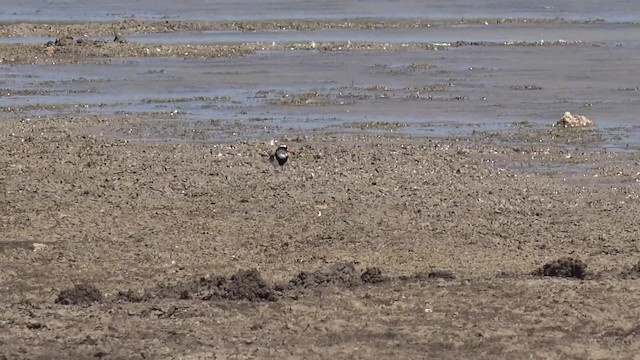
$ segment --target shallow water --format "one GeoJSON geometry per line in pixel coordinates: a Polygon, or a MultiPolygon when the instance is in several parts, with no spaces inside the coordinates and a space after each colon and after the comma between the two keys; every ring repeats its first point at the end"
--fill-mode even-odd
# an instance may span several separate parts
{"type": "Polygon", "coordinates": [[[606,24],[570,24],[526,25],[498,25],[453,26],[415,29],[326,29],[314,31],[296,31],[290,30],[249,32],[227,31],[184,32],[126,36],[131,40],[136,42],[166,44],[183,43],[199,44],[260,42],[264,43],[303,42],[380,42],[384,43],[429,42],[439,43],[461,41],[476,41],[497,42],[520,41],[528,42],[543,41],[582,41],[612,43],[639,42],[640,24],[606,24]]]}
{"type": "MultiPolygon", "coordinates": [[[[507,24],[440,26],[428,28],[402,29],[327,29],[304,31],[288,30],[266,31],[204,31],[140,34],[126,34],[127,40],[135,42],[157,44],[209,44],[232,43],[258,43],[321,42],[349,42],[404,43],[449,43],[458,41],[481,42],[540,42],[573,41],[595,42],[613,45],[635,44],[639,43],[640,24],[595,23],[585,24],[571,24],[553,23],[551,24],[507,24]]],[[[38,37],[24,37],[20,38],[0,38],[0,43],[45,43],[56,38],[38,37]]],[[[114,36],[95,36],[90,39],[110,41],[114,36]]]]}
{"type": "Polygon", "coordinates": [[[219,20],[249,20],[318,18],[327,19],[339,19],[353,17],[416,17],[436,19],[449,18],[453,19],[478,17],[497,18],[525,17],[532,18],[603,19],[609,21],[636,21],[640,19],[640,4],[635,0],[620,0],[605,2],[594,0],[543,0],[539,1],[519,0],[493,0],[489,1],[457,0],[432,0],[426,5],[424,1],[416,0],[399,0],[395,1],[377,0],[340,1],[336,0],[316,1],[294,0],[252,0],[239,2],[230,0],[137,1],[133,2],[120,0],[96,2],[87,5],[87,1],[71,0],[3,0],[0,10],[0,21],[95,21],[118,20],[128,17],[144,19],[219,20]]]}
{"type": "MultiPolygon", "coordinates": [[[[626,135],[615,141],[639,143],[640,83],[640,24],[601,22],[574,24],[554,23],[459,25],[412,29],[328,29],[312,31],[271,31],[249,32],[223,31],[183,32],[140,35],[125,34],[130,41],[152,44],[176,44],[263,43],[267,49],[271,43],[369,42],[386,43],[428,42],[449,43],[457,41],[502,43],[512,41],[536,42],[577,41],[583,45],[541,46],[466,46],[440,51],[348,51],[344,52],[296,51],[266,51],[240,58],[228,59],[137,58],[127,59],[89,59],[85,64],[38,66],[24,65],[0,66],[0,118],[61,114],[166,113],[188,126],[212,119],[250,126],[253,131],[324,130],[349,131],[363,127],[370,131],[394,131],[412,134],[450,135],[467,134],[475,130],[501,130],[522,122],[543,128],[551,126],[567,111],[588,116],[596,122],[599,130],[613,129],[626,135]],[[379,128],[365,125],[374,122],[390,123],[379,128]]],[[[23,16],[30,21],[117,20],[129,15],[142,18],[170,18],[215,20],[248,19],[341,18],[357,16],[447,18],[495,18],[508,17],[590,19],[599,18],[609,21],[640,21],[640,5],[628,0],[601,5],[594,1],[549,1],[533,2],[498,0],[480,6],[473,2],[435,1],[427,8],[417,1],[314,2],[270,0],[258,3],[206,2],[101,3],[87,11],[75,1],[6,1],[0,12],[0,21],[18,21],[23,16]]],[[[40,38],[2,38],[0,42],[42,43],[54,39],[40,38]]]]}
{"type": "Polygon", "coordinates": [[[313,51],[267,52],[236,59],[138,58],[132,59],[113,59],[101,64],[34,66],[3,66],[0,87],[4,89],[0,102],[1,117],[15,116],[6,109],[21,109],[24,116],[48,114],[139,112],[174,113],[185,121],[208,119],[255,122],[284,129],[317,129],[329,126],[343,127],[364,122],[399,122],[406,125],[397,131],[433,131],[433,125],[442,125],[455,132],[466,132],[476,129],[496,129],[516,122],[528,122],[538,126],[550,126],[566,111],[585,115],[595,120],[601,129],[624,127],[634,134],[640,111],[640,77],[630,76],[640,70],[640,46],[595,47],[586,46],[471,46],[438,51],[380,52],[321,52],[313,51]]]}

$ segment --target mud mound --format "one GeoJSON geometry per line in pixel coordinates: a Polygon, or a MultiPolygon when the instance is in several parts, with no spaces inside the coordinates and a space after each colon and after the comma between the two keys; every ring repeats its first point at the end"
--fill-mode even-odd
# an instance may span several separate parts
{"type": "Polygon", "coordinates": [[[246,299],[252,301],[264,300],[273,301],[277,299],[276,293],[274,291],[265,281],[256,269],[245,271],[240,271],[233,275],[228,281],[224,282],[222,289],[224,291],[222,297],[227,299],[234,300],[246,299]]]}
{"type": "Polygon", "coordinates": [[[262,277],[259,271],[255,269],[239,271],[229,278],[223,277],[202,277],[194,282],[171,287],[167,287],[156,290],[152,296],[156,298],[170,298],[212,300],[222,299],[231,300],[266,301],[276,301],[279,294],[270,286],[266,282],[262,277]]]}
{"type": "Polygon", "coordinates": [[[559,277],[585,279],[587,265],[579,260],[568,257],[566,258],[562,258],[544,265],[532,273],[537,276],[544,276],[559,277]]]}
{"type": "Polygon", "coordinates": [[[283,288],[283,290],[290,290],[311,289],[323,286],[335,286],[350,287],[359,286],[365,284],[375,284],[387,281],[389,278],[384,275],[382,269],[375,267],[366,268],[361,274],[356,268],[354,264],[350,262],[345,262],[336,264],[326,271],[318,270],[311,272],[307,272],[303,271],[289,281],[283,288]]]}
{"type": "Polygon", "coordinates": [[[239,271],[230,277],[216,276],[205,276],[191,282],[168,286],[162,286],[146,291],[144,295],[140,295],[130,290],[119,292],[114,301],[127,302],[140,302],[152,299],[214,300],[221,300],[276,301],[284,296],[293,295],[299,290],[312,289],[323,286],[330,286],[351,287],[366,284],[376,284],[389,280],[380,268],[374,267],[367,268],[361,274],[352,263],[337,263],[328,270],[324,271],[318,270],[311,272],[301,272],[295,277],[283,285],[271,286],[263,278],[260,272],[256,269],[239,271]]]}
{"type": "Polygon", "coordinates": [[[377,267],[371,267],[369,268],[368,268],[361,274],[360,278],[363,283],[368,283],[373,284],[383,282],[388,280],[388,278],[387,277],[383,275],[383,273],[381,269],[377,267]]]}
{"type": "Polygon", "coordinates": [[[131,290],[128,290],[124,292],[120,291],[116,296],[115,300],[121,302],[132,302],[134,303],[141,302],[147,299],[144,296],[137,294],[131,290]]]}
{"type": "Polygon", "coordinates": [[[143,296],[130,290],[118,293],[114,301],[127,302],[139,302],[156,299],[208,300],[259,301],[276,301],[282,298],[296,299],[298,294],[303,291],[321,288],[324,289],[332,287],[351,288],[368,284],[378,284],[397,279],[405,281],[412,280],[421,281],[439,279],[451,280],[457,278],[454,273],[447,271],[439,271],[418,273],[410,276],[390,277],[386,276],[380,267],[369,267],[360,273],[353,262],[339,262],[325,270],[302,271],[286,283],[272,286],[265,281],[259,271],[255,269],[239,271],[230,277],[216,276],[209,276],[201,277],[195,281],[168,286],[162,286],[146,291],[143,296]]]}
{"type": "Polygon", "coordinates": [[[73,288],[62,290],[55,301],[55,303],[65,305],[89,305],[93,303],[102,301],[103,297],[102,293],[94,286],[90,284],[77,284],[73,288]]]}
{"type": "Polygon", "coordinates": [[[302,271],[297,276],[290,280],[285,289],[289,290],[298,289],[306,289],[329,285],[338,286],[344,286],[348,287],[355,286],[362,284],[363,279],[356,269],[354,263],[337,263],[331,267],[328,271],[323,271],[317,270],[313,272],[308,272],[302,271]]]}

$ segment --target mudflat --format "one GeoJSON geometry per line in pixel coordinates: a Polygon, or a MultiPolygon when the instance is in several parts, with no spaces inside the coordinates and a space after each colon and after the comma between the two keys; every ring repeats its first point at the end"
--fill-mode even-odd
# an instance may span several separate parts
{"type": "Polygon", "coordinates": [[[436,139],[375,135],[299,136],[281,139],[297,152],[283,168],[274,168],[265,157],[273,147],[265,141],[214,143],[137,142],[96,134],[142,126],[136,117],[106,118],[97,116],[4,121],[0,137],[2,238],[0,245],[1,344],[4,358],[228,358],[365,358],[558,357],[585,358],[632,357],[638,350],[638,273],[638,186],[640,170],[635,152],[614,152],[566,145],[568,138],[578,143],[589,131],[566,129],[554,134],[532,134],[524,127],[520,140],[535,136],[538,142],[516,147],[489,136],[473,139],[436,139]]]}

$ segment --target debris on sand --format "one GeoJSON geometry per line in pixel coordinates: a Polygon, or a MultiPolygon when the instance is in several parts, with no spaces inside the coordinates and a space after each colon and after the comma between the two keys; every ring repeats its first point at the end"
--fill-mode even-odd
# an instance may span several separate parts
{"type": "Polygon", "coordinates": [[[533,275],[540,276],[561,277],[570,278],[585,279],[587,265],[580,260],[568,257],[565,257],[546,264],[534,271],[533,275]]]}
{"type": "Polygon", "coordinates": [[[55,301],[56,304],[69,305],[89,305],[93,303],[102,301],[103,297],[102,293],[94,286],[91,284],[76,284],[73,288],[62,290],[55,301]]]}
{"type": "Polygon", "coordinates": [[[588,127],[593,126],[593,121],[584,116],[580,115],[574,115],[567,111],[562,117],[556,124],[557,126],[570,127],[588,127]]]}

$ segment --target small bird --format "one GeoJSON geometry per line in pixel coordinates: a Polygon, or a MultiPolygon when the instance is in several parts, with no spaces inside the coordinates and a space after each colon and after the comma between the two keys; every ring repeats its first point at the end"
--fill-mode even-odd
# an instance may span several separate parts
{"type": "Polygon", "coordinates": [[[290,154],[294,154],[294,152],[290,150],[289,149],[286,145],[280,145],[273,154],[270,155],[269,160],[271,164],[277,167],[278,166],[284,166],[288,159],[290,154]]]}

